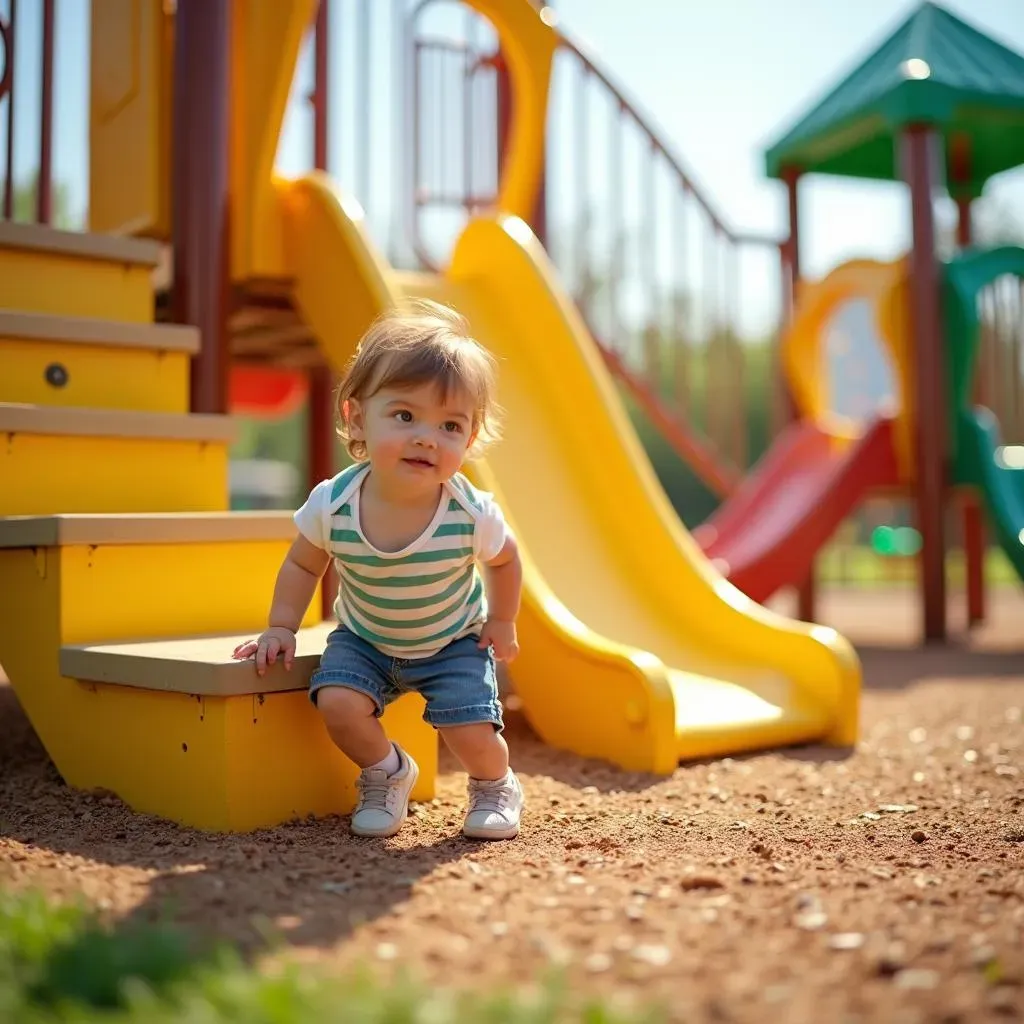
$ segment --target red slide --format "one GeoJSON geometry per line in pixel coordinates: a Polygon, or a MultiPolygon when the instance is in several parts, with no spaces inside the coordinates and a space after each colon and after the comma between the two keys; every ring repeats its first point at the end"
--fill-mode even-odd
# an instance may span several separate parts
{"type": "Polygon", "coordinates": [[[801,421],[788,428],[730,498],[692,533],[708,557],[716,561],[721,573],[752,599],[761,603],[782,587],[803,579],[816,553],[869,489],[898,482],[891,418],[880,418],[868,425],[861,439],[840,450],[828,434],[810,422],[801,421]]]}

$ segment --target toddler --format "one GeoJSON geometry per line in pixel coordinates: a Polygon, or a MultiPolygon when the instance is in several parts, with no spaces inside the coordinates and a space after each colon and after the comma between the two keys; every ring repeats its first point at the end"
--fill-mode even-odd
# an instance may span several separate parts
{"type": "Polygon", "coordinates": [[[378,717],[404,691],[418,691],[426,701],[425,720],[437,729],[469,775],[469,799],[463,834],[478,839],[509,839],[517,835],[524,801],[521,786],[510,768],[495,675],[495,660],[512,661],[518,650],[515,620],[519,609],[522,571],[515,540],[492,496],[473,487],[459,469],[496,437],[495,360],[470,336],[466,320],[445,306],[425,301],[380,317],[364,336],[338,390],[339,431],[355,464],[315,487],[294,517],[299,532],[278,574],[266,631],[234,649],[235,659],[254,657],[258,674],[281,658],[288,670],[295,656],[296,630],[332,558],[341,582],[334,607],[338,622],[310,682],[309,694],[335,744],[361,769],[350,830],[359,836],[395,835],[407,817],[409,795],[419,773],[414,759],[387,738],[378,717]]]}

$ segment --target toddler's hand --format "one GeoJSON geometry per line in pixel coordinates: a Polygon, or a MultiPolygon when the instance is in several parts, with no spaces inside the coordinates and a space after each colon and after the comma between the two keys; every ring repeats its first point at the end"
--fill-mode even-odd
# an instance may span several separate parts
{"type": "Polygon", "coordinates": [[[296,644],[296,635],[287,627],[270,627],[262,633],[258,639],[247,641],[235,648],[232,656],[237,660],[245,660],[255,655],[257,675],[264,675],[268,664],[274,664],[279,656],[283,657],[285,670],[290,670],[294,659],[296,644]]]}
{"type": "Polygon", "coordinates": [[[483,625],[479,642],[479,647],[483,649],[493,645],[495,659],[510,663],[517,656],[519,649],[515,621],[488,619],[483,625]]]}

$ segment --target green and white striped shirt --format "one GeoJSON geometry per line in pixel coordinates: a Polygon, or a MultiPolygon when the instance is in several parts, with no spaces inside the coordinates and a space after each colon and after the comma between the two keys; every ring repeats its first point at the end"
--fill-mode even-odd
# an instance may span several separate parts
{"type": "Polygon", "coordinates": [[[331,553],[341,584],[333,607],[340,623],[387,655],[410,659],[429,657],[457,638],[478,633],[487,614],[486,597],[477,561],[490,561],[501,551],[507,537],[503,514],[489,493],[475,489],[461,473],[444,484],[436,513],[425,531],[405,548],[394,552],[382,552],[369,543],[360,527],[360,492],[370,466],[362,462],[346,469],[333,478],[317,484],[293,519],[307,541],[331,553]]]}

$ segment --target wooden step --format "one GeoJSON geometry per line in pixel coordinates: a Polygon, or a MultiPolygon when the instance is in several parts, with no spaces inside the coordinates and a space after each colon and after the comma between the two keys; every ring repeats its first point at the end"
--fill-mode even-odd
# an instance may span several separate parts
{"type": "Polygon", "coordinates": [[[175,325],[138,324],[84,317],[69,317],[0,309],[0,363],[5,368],[0,378],[0,402],[183,413],[189,411],[189,358],[199,350],[200,333],[194,328],[175,325]]]}
{"type": "Polygon", "coordinates": [[[230,654],[240,643],[258,636],[259,631],[113,643],[73,644],[61,646],[60,665],[63,674],[83,681],[205,696],[230,696],[307,689],[310,676],[317,666],[329,634],[337,623],[325,622],[300,630],[297,636],[297,652],[293,668],[287,672],[281,663],[270,666],[263,677],[257,676],[253,661],[240,662],[233,659],[230,654]]]}
{"type": "Polygon", "coordinates": [[[152,241],[64,231],[37,225],[0,221],[0,309],[20,309],[57,315],[93,317],[141,323],[153,321],[152,275],[160,259],[160,245],[152,241]]]}
{"type": "Polygon", "coordinates": [[[0,402],[0,436],[6,441],[0,453],[0,515],[36,515],[63,512],[143,512],[222,511],[228,507],[228,450],[236,429],[232,417],[47,406],[0,402]]]}

